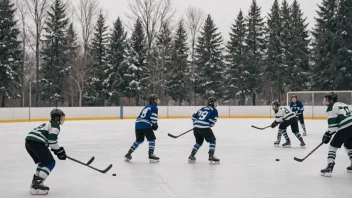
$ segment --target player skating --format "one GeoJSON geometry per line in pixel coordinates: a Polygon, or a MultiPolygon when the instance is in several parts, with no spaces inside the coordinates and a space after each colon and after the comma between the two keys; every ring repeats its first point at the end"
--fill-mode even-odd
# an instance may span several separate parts
{"type": "Polygon", "coordinates": [[[292,95],[291,98],[290,107],[292,112],[296,113],[298,119],[302,127],[303,131],[303,136],[305,136],[307,135],[305,126],[303,113],[304,111],[304,106],[302,102],[297,99],[299,98],[295,95],[292,95]]]}
{"type": "Polygon", "coordinates": [[[193,130],[196,142],[189,157],[189,162],[193,162],[196,160],[195,155],[200,147],[201,147],[204,141],[204,138],[208,143],[209,141],[209,153],[208,151],[209,156],[208,160],[212,163],[216,164],[220,162],[220,160],[214,156],[216,144],[216,139],[214,134],[211,128],[212,127],[216,124],[218,117],[218,112],[216,108],[218,107],[218,103],[215,97],[209,97],[208,102],[208,106],[202,108],[197,112],[192,115],[193,125],[194,129],[193,130]]]}
{"type": "Polygon", "coordinates": [[[159,100],[157,96],[158,95],[152,94],[149,97],[149,105],[145,106],[139,115],[136,121],[135,126],[135,130],[136,140],[131,147],[128,152],[125,156],[125,160],[129,162],[132,158],[131,154],[137,149],[139,145],[143,143],[145,136],[149,144],[149,149],[148,153],[150,161],[151,162],[159,162],[159,157],[158,157],[154,155],[155,143],[156,137],[154,133],[158,128],[158,110],[157,105],[159,104],[159,100]]]}
{"type": "Polygon", "coordinates": [[[345,149],[351,161],[351,166],[347,167],[347,172],[352,172],[352,116],[350,111],[347,105],[343,103],[337,101],[337,96],[334,92],[330,92],[325,95],[324,103],[327,107],[326,114],[327,112],[328,130],[324,135],[322,141],[326,144],[330,142],[330,145],[327,159],[328,163],[327,167],[321,171],[321,175],[324,176],[331,177],[332,172],[335,164],[336,153],[337,149],[341,147],[344,144],[345,149]],[[336,131],[336,133],[331,142],[330,140],[332,136],[336,131]]]}
{"type": "Polygon", "coordinates": [[[287,127],[291,125],[291,129],[294,134],[299,140],[301,144],[299,145],[302,147],[306,146],[301,135],[299,132],[299,129],[297,119],[295,113],[292,112],[289,108],[281,106],[280,105],[279,101],[276,100],[272,102],[272,109],[274,110],[275,114],[275,120],[270,127],[275,128],[278,124],[279,126],[277,141],[273,143],[275,146],[279,146],[281,139],[282,134],[285,137],[286,141],[282,146],[285,148],[287,148],[291,147],[291,143],[287,133],[287,127]]]}
{"type": "Polygon", "coordinates": [[[58,109],[53,109],[50,114],[51,120],[30,131],[25,140],[26,140],[25,146],[27,151],[34,161],[38,165],[36,169],[36,173],[34,174],[31,186],[30,193],[34,195],[37,194],[44,195],[48,194],[49,187],[45,186],[44,182],[51,172],[55,166],[55,161],[52,155],[47,146],[49,146],[54,153],[61,160],[66,160],[66,154],[64,148],[58,145],[58,136],[60,132],[60,125],[63,125],[65,120],[65,116],[64,112],[58,109]]]}

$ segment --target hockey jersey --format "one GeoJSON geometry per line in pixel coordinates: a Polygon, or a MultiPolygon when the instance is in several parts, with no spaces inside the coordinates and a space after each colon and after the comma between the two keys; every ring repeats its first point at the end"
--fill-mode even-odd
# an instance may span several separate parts
{"type": "Polygon", "coordinates": [[[153,124],[157,124],[158,118],[158,109],[156,105],[154,104],[150,104],[146,106],[145,106],[139,115],[135,123],[135,128],[138,129],[142,129],[151,128],[153,124]]]}
{"type": "Polygon", "coordinates": [[[290,104],[291,111],[296,113],[298,115],[303,114],[304,108],[304,106],[302,102],[298,100],[297,99],[296,103],[295,103],[291,101],[290,104]]]}
{"type": "Polygon", "coordinates": [[[60,146],[58,144],[58,136],[60,132],[60,128],[59,124],[55,121],[53,120],[47,121],[49,122],[44,123],[36,128],[35,128],[30,131],[25,139],[25,140],[29,140],[45,144],[46,146],[50,146],[52,149],[56,150],[60,148],[60,146]]]}
{"type": "Polygon", "coordinates": [[[326,113],[327,113],[328,129],[329,132],[332,133],[338,130],[340,130],[348,127],[352,125],[352,116],[350,111],[347,105],[343,103],[339,102],[338,102],[328,105],[326,113]]]}
{"type": "Polygon", "coordinates": [[[207,106],[200,109],[200,110],[192,115],[193,124],[194,128],[209,128],[213,127],[216,123],[218,118],[218,113],[217,109],[210,106],[207,106]]]}
{"type": "Polygon", "coordinates": [[[296,117],[296,114],[289,109],[289,108],[284,106],[280,106],[276,111],[275,109],[275,121],[277,122],[281,122],[289,120],[292,118],[296,117]]]}

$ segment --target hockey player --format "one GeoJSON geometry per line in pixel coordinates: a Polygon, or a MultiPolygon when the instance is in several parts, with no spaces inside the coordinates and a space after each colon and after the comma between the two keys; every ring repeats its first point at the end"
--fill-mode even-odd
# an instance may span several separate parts
{"type": "Polygon", "coordinates": [[[220,163],[220,160],[214,156],[216,144],[216,139],[214,134],[211,128],[212,127],[216,124],[218,117],[218,112],[216,108],[218,107],[218,103],[215,97],[209,97],[208,100],[208,106],[202,108],[197,112],[192,115],[193,124],[194,128],[193,130],[196,142],[189,157],[189,162],[193,162],[196,160],[195,155],[200,147],[201,147],[204,141],[204,138],[210,144],[209,147],[209,153],[208,151],[209,156],[208,160],[212,163],[216,164],[220,163]]]}
{"type": "Polygon", "coordinates": [[[301,142],[300,146],[304,148],[305,144],[302,137],[299,132],[298,124],[296,116],[289,108],[281,106],[280,105],[279,101],[276,100],[272,102],[272,109],[274,110],[275,114],[275,120],[270,127],[275,128],[279,123],[279,129],[278,133],[277,140],[274,144],[275,146],[279,146],[281,139],[282,134],[285,137],[286,141],[282,146],[285,148],[287,148],[291,147],[291,143],[286,130],[288,126],[291,126],[292,131],[299,140],[301,142]]]}
{"type": "Polygon", "coordinates": [[[159,162],[159,157],[158,157],[154,155],[155,143],[156,137],[154,133],[158,128],[158,110],[157,105],[159,104],[159,100],[157,96],[158,95],[152,94],[149,97],[149,105],[145,106],[139,115],[135,123],[135,130],[136,140],[131,147],[128,152],[125,156],[125,160],[129,162],[132,158],[131,154],[137,149],[139,145],[143,143],[145,136],[149,144],[149,153],[148,151],[150,162],[159,162]]]}
{"type": "Polygon", "coordinates": [[[63,125],[65,120],[65,116],[64,112],[59,109],[53,109],[50,114],[51,120],[31,130],[25,139],[25,147],[27,151],[34,161],[38,165],[36,169],[36,173],[34,174],[31,186],[30,193],[34,195],[41,194],[39,195],[44,195],[48,194],[49,187],[45,186],[44,182],[49,175],[52,171],[56,163],[51,153],[48,148],[48,145],[54,153],[61,160],[66,160],[66,154],[64,148],[58,145],[58,136],[60,132],[60,125],[63,125]]]}
{"type": "Polygon", "coordinates": [[[321,170],[321,175],[324,176],[331,177],[332,173],[335,163],[336,153],[337,149],[341,147],[344,144],[345,149],[351,161],[351,166],[347,167],[347,172],[352,172],[352,116],[350,111],[347,105],[343,103],[337,101],[337,95],[333,92],[328,92],[325,96],[324,104],[327,106],[326,114],[327,113],[328,128],[321,141],[326,144],[329,143],[333,133],[337,132],[336,133],[332,140],[330,144],[327,161],[328,161],[328,165],[325,169],[321,170]]]}
{"type": "Polygon", "coordinates": [[[291,98],[290,107],[292,112],[296,113],[298,119],[302,127],[303,131],[303,136],[305,136],[307,135],[305,126],[303,113],[304,109],[304,106],[302,102],[298,100],[297,96],[296,95],[292,95],[291,98]]]}

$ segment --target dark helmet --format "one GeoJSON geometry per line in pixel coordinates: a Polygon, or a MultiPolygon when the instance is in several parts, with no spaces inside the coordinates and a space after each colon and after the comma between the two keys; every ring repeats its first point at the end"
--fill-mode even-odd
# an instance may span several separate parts
{"type": "Polygon", "coordinates": [[[156,94],[150,94],[148,98],[148,100],[150,104],[155,103],[154,100],[159,98],[158,97],[156,94]]]}
{"type": "Polygon", "coordinates": [[[297,95],[293,94],[291,97],[291,99],[294,98],[298,99],[297,95]]]}
{"type": "Polygon", "coordinates": [[[65,114],[62,110],[58,109],[53,109],[50,114],[52,120],[59,121],[60,121],[61,117],[65,116],[65,114]]]}
{"type": "Polygon", "coordinates": [[[280,106],[280,102],[277,100],[276,100],[272,102],[272,106],[274,106],[274,105],[278,107],[280,106]]]}
{"type": "Polygon", "coordinates": [[[212,96],[208,98],[208,105],[213,106],[214,106],[214,105],[217,101],[217,99],[213,96],[212,96]]]}
{"type": "Polygon", "coordinates": [[[337,102],[337,94],[334,92],[329,92],[327,93],[326,93],[324,97],[328,99],[328,101],[332,101],[331,100],[334,102],[337,102]]]}

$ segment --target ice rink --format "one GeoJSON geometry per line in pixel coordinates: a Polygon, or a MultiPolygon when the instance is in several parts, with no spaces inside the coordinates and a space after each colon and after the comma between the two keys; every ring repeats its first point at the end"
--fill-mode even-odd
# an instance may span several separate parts
{"type": "MultiPolygon", "coordinates": [[[[262,127],[269,125],[274,120],[268,119],[220,119],[213,129],[217,138],[216,156],[222,161],[219,165],[209,165],[207,160],[208,144],[204,144],[196,156],[198,160],[193,164],[189,164],[187,160],[195,142],[193,133],[189,133],[177,139],[168,138],[167,133],[179,134],[192,128],[191,119],[165,119],[159,121],[159,129],[156,133],[157,138],[155,154],[160,157],[160,163],[150,164],[147,156],[148,146],[146,141],[133,154],[133,160],[128,163],[124,161],[124,156],[134,141],[134,120],[96,121],[68,121],[62,126],[59,138],[59,144],[64,147],[68,155],[86,162],[90,157],[95,156],[95,160],[91,165],[104,170],[110,163],[114,165],[108,173],[103,174],[69,160],[63,161],[57,160],[57,165],[45,183],[51,188],[48,197],[55,198],[161,198],[203,198],[207,197],[218,198],[242,197],[255,198],[263,197],[274,198],[321,198],[352,197],[352,174],[347,173],[346,169],[350,162],[344,149],[338,150],[335,168],[332,177],[328,178],[320,176],[320,172],[326,165],[328,146],[324,145],[302,163],[294,161],[293,157],[302,158],[321,142],[321,138],[327,126],[327,121],[306,120],[308,135],[304,139],[307,145],[305,149],[300,148],[298,140],[288,128],[288,133],[291,139],[292,148],[273,147],[273,143],[276,139],[277,129],[267,129],[262,131],[249,127],[253,124],[262,127]],[[115,172],[117,176],[111,176],[115,172]],[[278,158],[279,162],[274,160],[278,158]]],[[[34,122],[30,123],[6,123],[0,124],[0,138],[2,142],[0,146],[0,198],[20,198],[33,197],[29,192],[29,188],[36,166],[26,151],[24,145],[24,139],[31,128],[37,127],[41,123],[34,122]]],[[[283,137],[281,143],[285,141],[283,137]]]]}

